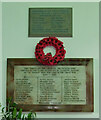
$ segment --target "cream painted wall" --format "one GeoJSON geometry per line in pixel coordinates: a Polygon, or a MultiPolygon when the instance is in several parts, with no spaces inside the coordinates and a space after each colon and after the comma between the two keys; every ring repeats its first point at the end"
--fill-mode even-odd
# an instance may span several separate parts
{"type": "Polygon", "coordinates": [[[2,67],[3,65],[2,74],[2,86],[0,83],[0,87],[2,87],[2,98],[1,102],[5,105],[6,97],[6,76],[7,58],[33,58],[34,56],[34,50],[36,45],[42,38],[43,37],[29,38],[28,35],[28,8],[33,7],[72,7],[73,9],[73,38],[69,38],[57,37],[64,42],[65,49],[67,50],[66,58],[94,58],[94,112],[92,113],[70,113],[62,112],[64,113],[54,112],[48,112],[47,114],[44,112],[40,113],[42,112],[37,113],[37,116],[40,117],[46,118],[48,117],[53,118],[51,117],[58,118],[76,118],[80,117],[85,118],[98,118],[99,116],[99,65],[99,3],[95,2],[84,2],[86,3],[80,2],[73,2],[61,3],[57,2],[53,3],[39,3],[35,2],[31,3],[25,2],[27,3],[3,3],[2,7],[2,11],[3,31],[2,29],[3,34],[3,38],[2,45],[3,49],[2,54],[3,62],[2,67]]]}

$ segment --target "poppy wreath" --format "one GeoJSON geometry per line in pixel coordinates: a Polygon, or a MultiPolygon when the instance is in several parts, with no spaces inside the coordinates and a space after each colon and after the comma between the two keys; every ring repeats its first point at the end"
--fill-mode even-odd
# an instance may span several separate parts
{"type": "Polygon", "coordinates": [[[65,56],[66,50],[64,50],[63,42],[62,42],[55,37],[48,37],[50,38],[45,38],[39,41],[41,42],[37,43],[35,51],[35,56],[39,62],[45,65],[55,65],[59,62],[63,60],[65,56]],[[52,58],[52,54],[51,53],[47,53],[46,56],[43,50],[46,46],[47,47],[48,46],[52,46],[56,49],[56,53],[52,58]]]}

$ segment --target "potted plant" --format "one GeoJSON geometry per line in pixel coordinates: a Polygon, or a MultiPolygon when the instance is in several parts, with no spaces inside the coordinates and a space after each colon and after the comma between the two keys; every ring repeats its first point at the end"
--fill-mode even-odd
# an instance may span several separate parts
{"type": "Polygon", "coordinates": [[[2,120],[29,120],[33,119],[34,120],[36,117],[36,113],[35,112],[31,112],[31,111],[27,114],[23,114],[23,111],[21,107],[18,111],[17,108],[17,107],[16,103],[12,102],[12,100],[10,97],[8,100],[8,103],[6,107],[3,107],[0,103],[1,111],[1,116],[2,120]]]}

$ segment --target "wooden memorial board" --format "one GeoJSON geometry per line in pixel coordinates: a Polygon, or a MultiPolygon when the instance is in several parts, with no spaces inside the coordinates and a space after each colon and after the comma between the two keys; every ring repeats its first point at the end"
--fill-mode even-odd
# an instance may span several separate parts
{"type": "Polygon", "coordinates": [[[34,112],[41,111],[47,111],[66,112],[93,112],[94,108],[93,97],[93,59],[91,58],[66,58],[61,62],[54,66],[49,66],[40,64],[35,58],[8,58],[7,61],[7,98],[12,97],[14,102],[16,103],[18,107],[22,108],[25,111],[36,111],[34,112]]]}

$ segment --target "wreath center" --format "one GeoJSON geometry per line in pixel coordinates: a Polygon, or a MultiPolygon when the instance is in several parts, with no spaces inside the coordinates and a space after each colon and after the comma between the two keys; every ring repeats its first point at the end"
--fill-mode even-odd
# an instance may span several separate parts
{"type": "Polygon", "coordinates": [[[43,50],[46,56],[47,53],[51,53],[52,54],[52,58],[56,53],[56,50],[54,46],[49,46],[51,45],[47,46],[43,49],[43,50]]]}

